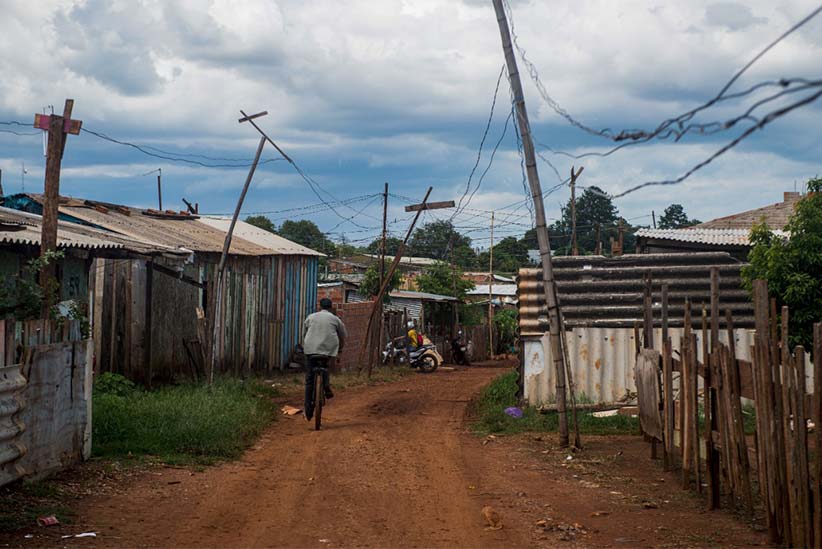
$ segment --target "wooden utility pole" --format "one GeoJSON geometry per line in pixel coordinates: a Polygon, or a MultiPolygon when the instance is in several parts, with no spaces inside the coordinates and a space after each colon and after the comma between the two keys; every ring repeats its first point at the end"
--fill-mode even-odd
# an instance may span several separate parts
{"type": "Polygon", "coordinates": [[[602,255],[601,229],[601,224],[597,222],[596,227],[596,247],[595,254],[598,255],[602,255]]]}
{"type": "MultiPolygon", "coordinates": [[[[383,200],[383,210],[382,231],[379,262],[380,262],[380,280],[379,287],[381,288],[385,279],[385,260],[387,232],[387,213],[388,191],[388,183],[386,182],[384,187],[383,200]]],[[[369,371],[371,370],[371,366],[374,356],[378,357],[383,344],[383,335],[385,319],[384,312],[384,307],[381,300],[378,304],[379,310],[378,314],[379,318],[378,336],[376,348],[369,359],[369,371]]]]}
{"type": "MultiPolygon", "coordinates": [[[[48,131],[48,142],[43,201],[41,244],[41,256],[45,256],[49,252],[56,250],[57,246],[59,187],[62,157],[64,152],[67,134],[79,134],[82,125],[81,121],[71,120],[74,99],[66,99],[64,109],[63,116],[35,114],[34,127],[48,131]]],[[[51,280],[55,278],[56,269],[52,261],[40,271],[40,284],[45,290],[51,280]]],[[[47,291],[43,304],[43,312],[45,315],[52,304],[47,291]]]]}
{"type": "Polygon", "coordinates": [[[495,215],[493,211],[491,213],[490,237],[489,260],[489,300],[488,311],[489,333],[489,352],[492,359],[494,355],[493,326],[494,315],[493,292],[493,281],[494,277],[493,272],[493,253],[494,239],[493,235],[494,231],[494,225],[495,215]]]}
{"type": "Polygon", "coordinates": [[[234,229],[242,207],[243,203],[263,150],[265,143],[270,140],[260,128],[251,121],[255,118],[265,116],[267,112],[263,112],[249,116],[242,111],[243,117],[238,120],[239,124],[248,121],[262,134],[256,151],[254,160],[251,166],[239,198],[228,230],[225,239],[214,283],[214,289],[212,293],[214,297],[212,311],[213,311],[212,332],[209,378],[209,383],[213,383],[219,348],[221,327],[220,323],[223,279],[226,261],[229,251],[234,229]]]}
{"type": "Polygon", "coordinates": [[[543,199],[539,178],[522,87],[513,50],[507,19],[501,0],[493,0],[507,66],[509,79],[514,98],[526,165],[526,171],[533,200],[536,220],[536,230],[542,266],[543,287],[548,311],[551,349],[552,358],[556,375],[556,395],[559,420],[560,446],[566,447],[569,443],[567,410],[566,405],[566,381],[563,351],[561,341],[558,298],[553,274],[550,245],[548,236],[543,199]]]}
{"type": "MultiPolygon", "coordinates": [[[[404,253],[406,245],[421,214],[427,209],[438,209],[451,206],[444,205],[430,207],[426,202],[433,188],[429,187],[422,202],[416,205],[406,206],[406,211],[415,211],[417,212],[409,228],[403,241],[398,249],[382,283],[371,310],[362,347],[359,356],[360,364],[367,351],[370,341],[369,337],[372,332],[373,324],[378,308],[378,303],[381,303],[384,296],[387,290],[388,282],[393,276],[404,253]]],[[[370,378],[371,372],[370,368],[371,364],[369,360],[368,369],[368,377],[370,378]]],[[[454,205],[453,200],[449,204],[454,205]]]]}
{"type": "Polygon", "coordinates": [[[162,201],[161,180],[162,169],[158,168],[157,182],[158,194],[158,207],[159,211],[163,211],[162,201]]]}
{"type": "Polygon", "coordinates": [[[577,242],[576,219],[576,209],[575,188],[575,184],[577,179],[584,169],[584,167],[582,167],[575,173],[573,165],[571,171],[570,187],[571,191],[571,206],[572,228],[572,255],[575,256],[579,255],[577,242]]]}
{"type": "Polygon", "coordinates": [[[651,213],[652,217],[653,227],[655,230],[657,227],[655,215],[655,213],[653,209],[651,213]]]}

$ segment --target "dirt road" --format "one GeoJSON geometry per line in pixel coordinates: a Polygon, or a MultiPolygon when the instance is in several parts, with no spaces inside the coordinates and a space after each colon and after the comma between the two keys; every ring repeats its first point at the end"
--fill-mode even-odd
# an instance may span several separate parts
{"type": "Polygon", "coordinates": [[[240,461],[200,471],[170,468],[149,471],[114,495],[90,497],[81,503],[79,518],[72,531],[97,531],[98,538],[61,541],[102,546],[201,547],[340,547],[363,546],[394,547],[503,547],[553,546],[564,541],[593,546],[759,544],[763,538],[726,513],[701,513],[697,499],[676,487],[676,477],[662,478],[661,468],[649,460],[638,437],[590,438],[584,454],[568,460],[565,452],[552,446],[553,436],[526,436],[483,439],[467,432],[465,417],[468,401],[502,369],[473,368],[412,376],[396,383],[341,391],[326,410],[324,431],[316,432],[299,416],[281,419],[240,461]],[[503,529],[487,530],[480,509],[490,504],[502,515],[503,529]]]}

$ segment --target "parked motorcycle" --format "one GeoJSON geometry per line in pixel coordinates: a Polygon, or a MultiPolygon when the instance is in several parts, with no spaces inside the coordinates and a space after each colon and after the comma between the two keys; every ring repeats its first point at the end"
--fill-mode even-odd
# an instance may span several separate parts
{"type": "Polygon", "coordinates": [[[413,368],[417,368],[424,373],[433,373],[444,361],[442,357],[437,350],[435,345],[425,337],[423,344],[406,355],[406,352],[402,342],[405,338],[399,338],[396,340],[389,342],[383,352],[382,364],[387,364],[392,361],[397,364],[407,364],[413,368]]]}
{"type": "Polygon", "coordinates": [[[470,366],[470,342],[464,341],[463,336],[463,332],[459,331],[456,337],[451,340],[451,344],[452,358],[455,364],[459,365],[470,366]]]}

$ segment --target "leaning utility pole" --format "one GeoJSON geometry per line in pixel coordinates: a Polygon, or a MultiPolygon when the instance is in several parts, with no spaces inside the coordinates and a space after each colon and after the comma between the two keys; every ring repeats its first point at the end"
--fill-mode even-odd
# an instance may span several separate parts
{"type": "Polygon", "coordinates": [[[241,210],[246,195],[260,158],[266,141],[271,141],[266,134],[254,123],[252,119],[267,115],[267,111],[248,116],[241,110],[243,117],[238,120],[239,123],[250,122],[261,135],[256,153],[237,203],[224,243],[214,282],[213,303],[212,339],[210,347],[211,351],[210,358],[209,383],[213,383],[218,356],[221,327],[220,322],[224,272],[227,258],[229,252],[235,226],[241,210]]]}
{"type": "Polygon", "coordinates": [[[493,0],[502,42],[510,83],[514,98],[526,165],[526,170],[533,201],[536,220],[536,230],[542,266],[543,288],[548,311],[551,352],[556,378],[556,389],[557,409],[559,418],[560,445],[564,447],[569,445],[564,356],[561,341],[558,298],[553,273],[550,248],[542,192],[536,163],[534,147],[531,135],[522,87],[513,50],[507,19],[501,0],[493,0]]]}

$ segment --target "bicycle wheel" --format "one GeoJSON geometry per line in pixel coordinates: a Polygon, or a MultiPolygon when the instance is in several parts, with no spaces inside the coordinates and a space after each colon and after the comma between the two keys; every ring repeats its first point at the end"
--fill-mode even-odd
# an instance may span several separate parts
{"type": "Polygon", "coordinates": [[[323,407],[325,400],[325,395],[323,381],[323,376],[320,372],[315,375],[315,408],[314,412],[315,426],[315,430],[320,430],[321,426],[321,419],[323,407]]]}

